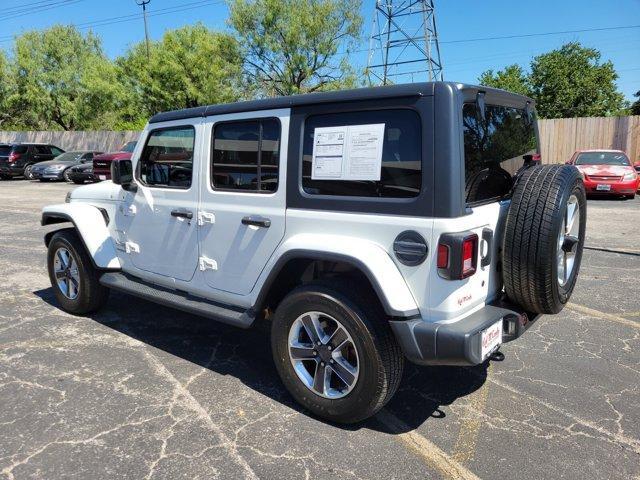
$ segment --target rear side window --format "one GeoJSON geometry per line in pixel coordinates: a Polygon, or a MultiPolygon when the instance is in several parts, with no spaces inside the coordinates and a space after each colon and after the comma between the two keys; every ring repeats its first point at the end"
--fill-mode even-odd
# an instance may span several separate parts
{"type": "Polygon", "coordinates": [[[52,150],[53,155],[57,156],[62,154],[63,152],[64,154],[63,150],[60,149],[54,146],[55,147],[51,147],[51,152],[52,150]]]}
{"type": "Polygon", "coordinates": [[[255,120],[221,123],[214,125],[212,164],[212,186],[217,189],[235,190],[259,192],[276,192],[278,185],[278,173],[280,142],[280,124],[278,120],[273,118],[255,120]]]}
{"type": "Polygon", "coordinates": [[[466,200],[468,204],[492,201],[502,199],[510,193],[516,173],[538,150],[535,128],[535,116],[528,120],[524,109],[486,104],[485,119],[481,119],[475,103],[468,103],[463,106],[463,121],[465,164],[465,186],[466,200]]]}
{"type": "Polygon", "coordinates": [[[139,172],[140,180],[145,184],[151,186],[188,189],[191,185],[193,168],[193,157],[195,130],[192,126],[185,126],[154,130],[149,135],[139,161],[139,172]]]}
{"type": "MultiPolygon", "coordinates": [[[[413,110],[406,109],[345,112],[311,116],[305,121],[303,148],[302,183],[304,191],[309,194],[322,195],[397,198],[418,196],[420,192],[422,175],[421,142],[421,124],[419,115],[413,110]],[[329,127],[337,127],[362,126],[373,130],[382,124],[382,157],[380,170],[374,174],[380,180],[354,180],[312,179],[314,141],[316,129],[325,129],[329,127]]],[[[350,167],[341,166],[343,173],[350,167]]]]}
{"type": "Polygon", "coordinates": [[[0,155],[8,155],[11,151],[12,147],[10,146],[0,146],[0,155]]]}
{"type": "Polygon", "coordinates": [[[51,152],[51,150],[49,146],[37,145],[35,147],[34,145],[35,151],[36,153],[41,154],[50,154],[51,152]]]}

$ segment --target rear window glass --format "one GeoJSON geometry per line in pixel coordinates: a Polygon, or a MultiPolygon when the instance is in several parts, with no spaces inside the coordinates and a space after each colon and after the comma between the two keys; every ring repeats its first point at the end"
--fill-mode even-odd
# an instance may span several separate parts
{"type": "Polygon", "coordinates": [[[585,152],[579,154],[575,162],[576,165],[604,165],[627,166],[631,166],[629,159],[623,153],[609,152],[585,152]]]}
{"type": "Polygon", "coordinates": [[[388,110],[345,112],[311,116],[305,121],[303,148],[302,182],[305,193],[323,195],[397,198],[418,196],[420,192],[422,176],[421,142],[421,124],[419,115],[414,110],[404,109],[388,110]],[[312,179],[312,166],[315,130],[319,128],[355,126],[376,126],[384,125],[382,136],[382,156],[379,180],[340,180],[312,179]]]}
{"type": "Polygon", "coordinates": [[[535,128],[535,115],[528,120],[524,110],[506,106],[486,105],[485,120],[481,119],[475,103],[468,103],[463,106],[463,120],[465,167],[465,184],[466,202],[470,204],[498,200],[508,195],[512,188],[514,176],[538,150],[535,128]]]}

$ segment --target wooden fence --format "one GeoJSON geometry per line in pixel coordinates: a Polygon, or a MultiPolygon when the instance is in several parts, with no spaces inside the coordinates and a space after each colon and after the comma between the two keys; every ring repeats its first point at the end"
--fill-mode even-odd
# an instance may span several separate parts
{"type": "MultiPolygon", "coordinates": [[[[625,150],[633,162],[640,162],[640,116],[629,116],[625,117],[604,117],[539,120],[540,139],[543,163],[562,163],[570,158],[575,150],[590,148],[605,148],[625,150]]],[[[90,150],[115,151],[125,142],[138,139],[139,131],[48,131],[20,132],[0,131],[0,142],[36,142],[51,143],[67,150],[90,150]]]]}
{"type": "Polygon", "coordinates": [[[49,143],[57,146],[67,151],[78,150],[94,150],[106,152],[116,151],[125,143],[133,140],[137,140],[140,132],[134,131],[0,131],[0,143],[7,142],[26,142],[49,143]]]}
{"type": "Polygon", "coordinates": [[[576,150],[593,148],[616,149],[625,151],[633,163],[640,162],[640,116],[626,116],[624,117],[596,117],[553,119],[539,120],[541,150],[543,163],[561,163],[569,159],[576,150]]]}

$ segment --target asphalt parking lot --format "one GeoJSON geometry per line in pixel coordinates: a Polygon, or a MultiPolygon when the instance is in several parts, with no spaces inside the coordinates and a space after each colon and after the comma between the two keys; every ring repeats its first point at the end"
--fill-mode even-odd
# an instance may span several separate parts
{"type": "Polygon", "coordinates": [[[9,479],[36,478],[267,478],[503,478],[527,480],[549,478],[640,478],[640,200],[589,200],[587,247],[572,303],[559,315],[542,317],[520,341],[503,346],[504,360],[473,368],[408,367],[397,397],[377,416],[362,425],[346,428],[318,421],[301,410],[282,387],[271,360],[268,337],[262,329],[242,331],[114,293],[105,310],[89,318],[67,315],[56,307],[46,272],[40,209],[45,204],[62,202],[70,186],[13,180],[0,182],[0,477],[9,479]]]}

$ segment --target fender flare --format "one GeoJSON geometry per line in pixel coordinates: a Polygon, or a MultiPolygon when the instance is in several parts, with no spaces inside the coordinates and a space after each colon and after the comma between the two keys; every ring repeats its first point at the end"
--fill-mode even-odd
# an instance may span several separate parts
{"type": "Polygon", "coordinates": [[[254,304],[254,309],[260,308],[273,284],[285,265],[291,260],[300,259],[337,261],[349,264],[356,268],[366,276],[373,287],[386,313],[392,317],[410,318],[419,316],[420,312],[414,298],[398,268],[386,251],[372,242],[364,241],[355,241],[351,238],[343,238],[327,235],[314,236],[314,242],[308,242],[310,235],[302,234],[286,241],[271,259],[263,272],[265,280],[257,285],[260,289],[254,304]],[[302,248],[301,245],[310,245],[302,248]]]}
{"type": "MultiPolygon", "coordinates": [[[[121,266],[112,238],[106,225],[108,218],[102,210],[92,205],[81,203],[67,203],[47,206],[42,209],[41,226],[62,223],[72,223],[85,247],[95,267],[102,270],[120,270],[121,266]]],[[[45,243],[47,247],[52,237],[56,231],[45,234],[45,243]]]]}

